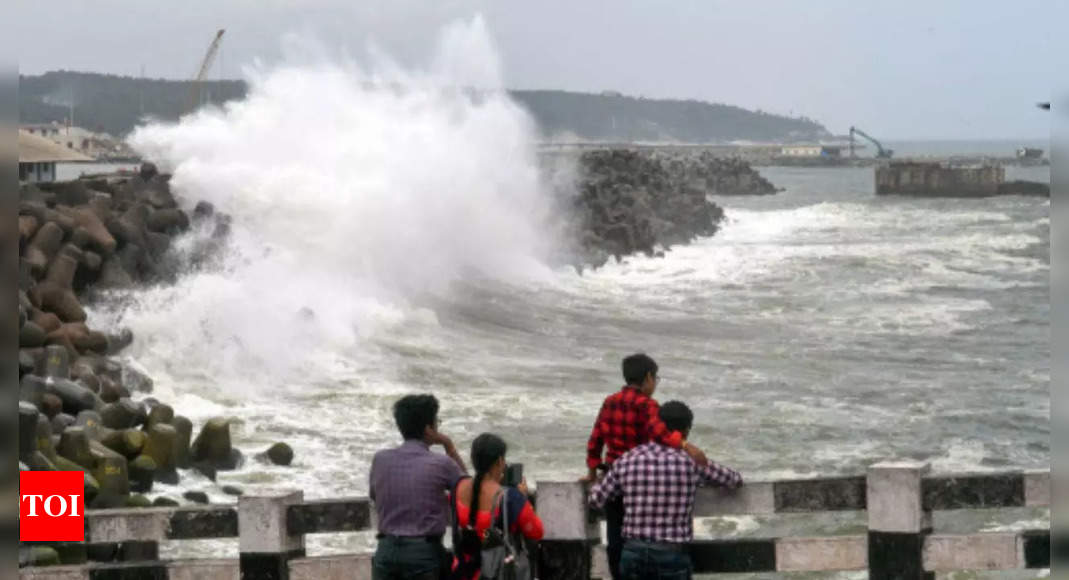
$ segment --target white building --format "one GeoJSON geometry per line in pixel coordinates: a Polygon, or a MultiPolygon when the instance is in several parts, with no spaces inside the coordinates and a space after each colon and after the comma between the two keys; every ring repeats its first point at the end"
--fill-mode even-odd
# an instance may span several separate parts
{"type": "Polygon", "coordinates": [[[34,135],[43,137],[55,143],[93,158],[99,158],[111,156],[121,156],[130,154],[124,144],[107,133],[94,132],[81,127],[65,125],[57,122],[52,123],[22,124],[19,129],[34,135]]]}
{"type": "Polygon", "coordinates": [[[20,129],[18,137],[18,169],[20,182],[47,182],[54,181],[56,177],[55,166],[57,162],[72,162],[93,161],[93,159],[76,151],[67,148],[39,135],[20,129]]]}
{"type": "Polygon", "coordinates": [[[781,151],[781,155],[789,157],[840,157],[842,152],[842,146],[822,145],[792,145],[782,147],[781,151]]]}

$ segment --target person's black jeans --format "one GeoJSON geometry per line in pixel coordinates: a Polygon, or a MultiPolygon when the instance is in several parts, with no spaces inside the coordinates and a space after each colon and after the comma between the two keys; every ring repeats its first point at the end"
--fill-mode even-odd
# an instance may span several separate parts
{"type": "Polygon", "coordinates": [[[687,552],[679,546],[673,546],[673,549],[664,549],[659,545],[636,542],[627,542],[623,548],[621,562],[622,580],[692,580],[692,565],[691,560],[687,552]]]}
{"type": "Polygon", "coordinates": [[[607,541],[606,552],[610,573],[613,580],[620,580],[620,561],[624,542],[622,534],[624,515],[624,505],[622,496],[608,501],[604,508],[605,516],[607,541]]]}
{"type": "Polygon", "coordinates": [[[383,536],[378,539],[378,546],[372,561],[372,580],[438,580],[445,577],[449,568],[446,552],[441,541],[430,541],[423,537],[403,538],[392,536],[383,536]]]}

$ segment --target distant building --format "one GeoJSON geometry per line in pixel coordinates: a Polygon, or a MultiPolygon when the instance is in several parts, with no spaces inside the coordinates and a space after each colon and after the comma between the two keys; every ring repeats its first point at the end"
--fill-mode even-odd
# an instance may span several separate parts
{"type": "Polygon", "coordinates": [[[76,162],[93,161],[93,159],[76,151],[67,148],[49,139],[25,130],[20,130],[18,136],[18,169],[20,182],[50,182],[55,180],[56,176],[55,166],[57,162],[76,162]]]}
{"type": "Polygon", "coordinates": [[[1032,148],[1025,147],[1017,149],[1016,153],[1017,159],[1041,159],[1043,156],[1044,150],[1039,148],[1032,148]]]}
{"type": "Polygon", "coordinates": [[[113,157],[121,157],[133,155],[125,144],[106,133],[94,132],[84,128],[75,126],[69,126],[56,122],[50,123],[26,124],[21,125],[20,129],[32,135],[43,137],[68,149],[74,150],[87,156],[97,159],[113,157]]]}
{"type": "Polygon", "coordinates": [[[824,145],[791,145],[782,147],[781,151],[781,155],[788,157],[841,157],[843,147],[839,146],[824,145]]]}

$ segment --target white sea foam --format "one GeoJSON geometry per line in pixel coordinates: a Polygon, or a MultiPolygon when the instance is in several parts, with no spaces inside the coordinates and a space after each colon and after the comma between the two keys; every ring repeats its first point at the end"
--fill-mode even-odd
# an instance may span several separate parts
{"type": "Polygon", "coordinates": [[[143,126],[129,140],[141,153],[173,172],[172,187],[187,205],[206,199],[234,218],[232,232],[221,267],[185,277],[176,284],[143,292],[117,318],[141,337],[132,352],[155,372],[203,375],[239,391],[285,382],[321,363],[313,353],[351,351],[378,328],[400,323],[435,324],[409,307],[413,298],[446,290],[453,280],[473,276],[521,279],[549,274],[541,264],[550,242],[540,231],[550,211],[537,165],[533,122],[502,90],[499,63],[481,17],[447,27],[425,70],[405,70],[377,52],[364,62],[331,60],[324,49],[291,38],[286,63],[273,69],[248,69],[249,94],[244,100],[184,117],[178,124],[143,126]]]}

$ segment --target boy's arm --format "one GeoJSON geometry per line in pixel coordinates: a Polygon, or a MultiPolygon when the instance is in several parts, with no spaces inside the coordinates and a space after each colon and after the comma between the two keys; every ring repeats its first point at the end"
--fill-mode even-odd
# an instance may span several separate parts
{"type": "Polygon", "coordinates": [[[683,449],[698,465],[704,466],[708,464],[708,460],[700,449],[686,441],[680,431],[671,431],[659,417],[659,404],[653,398],[648,398],[646,406],[646,422],[648,439],[673,448],[683,449]]]}
{"type": "Polygon", "coordinates": [[[615,468],[610,468],[605,476],[602,480],[595,484],[590,493],[589,502],[591,506],[596,509],[603,509],[606,503],[611,499],[621,494],[622,490],[619,477],[615,468]]]}
{"type": "Polygon", "coordinates": [[[588,474],[583,481],[593,481],[596,477],[596,469],[602,462],[602,453],[604,445],[604,435],[601,430],[602,416],[604,409],[604,405],[599,412],[597,417],[587,444],[587,460],[588,474]]]}
{"type": "Polygon", "coordinates": [[[654,441],[663,445],[674,448],[683,448],[684,444],[684,440],[681,432],[677,431],[671,431],[659,417],[659,404],[653,398],[648,398],[645,408],[646,420],[646,429],[649,440],[654,441]]]}
{"type": "Polygon", "coordinates": [[[711,461],[706,465],[697,467],[700,485],[712,485],[725,487],[731,489],[739,488],[744,482],[740,473],[732,469],[711,461]]]}

